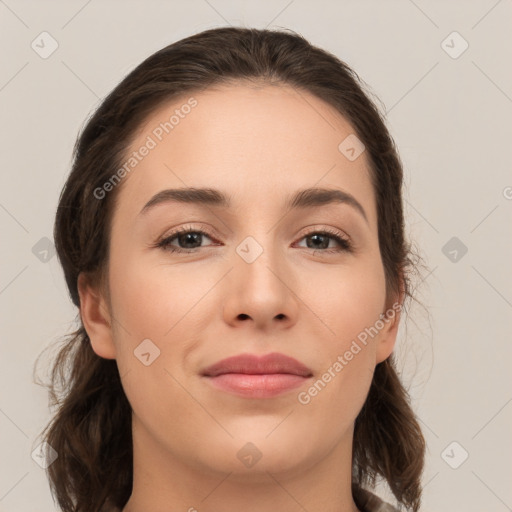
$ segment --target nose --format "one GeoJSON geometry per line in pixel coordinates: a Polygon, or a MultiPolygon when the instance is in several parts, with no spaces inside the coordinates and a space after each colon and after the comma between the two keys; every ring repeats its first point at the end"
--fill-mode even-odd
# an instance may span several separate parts
{"type": "Polygon", "coordinates": [[[297,278],[290,266],[278,251],[269,249],[273,237],[269,236],[264,239],[269,242],[264,245],[249,237],[238,246],[233,257],[233,267],[224,281],[225,293],[225,299],[223,307],[224,320],[229,324],[234,326],[243,321],[254,324],[255,329],[266,330],[277,327],[288,328],[297,322],[300,301],[297,294],[297,278]]]}

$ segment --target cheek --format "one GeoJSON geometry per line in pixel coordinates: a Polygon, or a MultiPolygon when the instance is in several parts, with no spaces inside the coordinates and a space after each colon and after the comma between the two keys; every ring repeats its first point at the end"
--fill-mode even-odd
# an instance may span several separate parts
{"type": "Polygon", "coordinates": [[[331,275],[324,279],[320,279],[314,293],[309,293],[308,304],[325,326],[316,331],[321,333],[315,344],[316,350],[321,353],[320,380],[316,385],[317,391],[311,389],[311,396],[323,394],[323,398],[318,402],[328,402],[336,411],[344,405],[362,406],[371,382],[375,366],[376,351],[379,334],[375,326],[384,310],[385,298],[385,278],[382,266],[379,262],[358,267],[345,268],[340,270],[336,279],[331,275]]]}
{"type": "Polygon", "coordinates": [[[171,272],[163,266],[151,266],[143,263],[143,259],[134,257],[126,259],[112,269],[110,274],[113,312],[117,321],[114,339],[116,347],[116,357],[125,393],[136,416],[149,419],[145,424],[153,425],[165,424],[168,429],[178,432],[184,429],[182,416],[169,414],[172,407],[176,407],[185,415],[195,404],[179,384],[185,380],[180,362],[190,348],[190,339],[187,335],[187,319],[195,313],[191,306],[198,300],[193,300],[196,294],[189,291],[190,299],[184,298],[180,290],[187,289],[184,282],[188,277],[182,272],[171,272]]]}
{"type": "Polygon", "coordinates": [[[297,398],[299,402],[311,417],[322,418],[323,427],[318,429],[318,435],[323,436],[322,428],[332,432],[334,436],[341,435],[355,420],[364,403],[370,387],[375,367],[378,334],[371,330],[379,318],[385,299],[385,293],[382,277],[377,267],[375,273],[367,272],[363,274],[353,273],[347,276],[342,284],[330,285],[327,289],[329,300],[324,303],[319,295],[311,297],[311,309],[315,308],[319,315],[334,333],[325,328],[316,331],[324,333],[317,337],[315,344],[316,358],[321,361],[316,378],[297,398]]]}
{"type": "Polygon", "coordinates": [[[187,369],[181,363],[194,348],[199,335],[211,324],[211,316],[216,313],[223,302],[217,301],[215,307],[211,307],[212,294],[208,295],[220,277],[213,273],[206,277],[203,272],[194,273],[190,270],[163,264],[149,265],[140,257],[128,258],[111,270],[112,305],[118,326],[114,339],[118,363],[122,371],[126,372],[133,369],[137,372],[141,370],[140,361],[133,357],[143,350],[140,343],[146,343],[150,353],[150,361],[153,352],[158,355],[149,368],[167,369],[179,379],[187,369]]]}
{"type": "MultiPolygon", "coordinates": [[[[198,447],[179,441],[192,438],[210,440],[204,430],[210,424],[204,421],[204,412],[182,386],[192,390],[194,383],[187,370],[187,356],[198,346],[205,350],[204,340],[213,334],[227,297],[237,300],[221,280],[227,269],[219,264],[212,273],[192,264],[173,267],[169,265],[151,265],[135,255],[120,261],[111,270],[112,305],[116,317],[126,329],[118,329],[116,340],[119,366],[125,392],[136,415],[162,444],[171,443],[166,436],[170,430],[176,434],[173,449],[186,451],[188,456],[193,456],[198,447]],[[150,366],[144,366],[134,355],[134,351],[145,338],[154,340],[161,352],[150,366]]],[[[309,388],[303,389],[302,403],[297,395],[292,398],[297,414],[294,423],[284,423],[279,432],[284,447],[288,442],[296,455],[309,455],[309,445],[303,442],[297,450],[297,435],[306,431],[308,438],[319,440],[315,450],[327,450],[352,424],[361,408],[369,389],[375,364],[374,342],[353,344],[363,330],[374,324],[382,311],[385,290],[382,268],[375,262],[362,259],[351,265],[339,266],[310,262],[292,275],[293,286],[281,290],[282,303],[273,303],[285,307],[287,301],[295,301],[297,305],[293,328],[301,342],[302,353],[314,362],[318,377],[309,388]]],[[[231,415],[228,409],[218,408],[217,416],[242,438],[251,428],[241,416],[231,415]]],[[[218,404],[212,402],[212,411],[218,404]]]]}
{"type": "Polygon", "coordinates": [[[185,306],[193,299],[188,300],[187,296],[195,296],[193,283],[181,272],[173,271],[163,265],[147,265],[142,258],[133,257],[119,265],[111,272],[112,306],[120,321],[125,323],[126,327],[134,341],[140,338],[153,338],[158,341],[163,338],[186,312],[185,306]]]}
{"type": "MultiPolygon", "coordinates": [[[[133,348],[146,338],[152,339],[161,346],[169,337],[181,339],[177,334],[193,319],[195,325],[208,326],[220,310],[229,291],[219,281],[226,269],[215,266],[215,271],[205,272],[202,261],[200,269],[193,261],[190,265],[150,264],[139,254],[128,255],[122,260],[114,249],[111,260],[118,262],[111,267],[110,280],[113,310],[119,324],[126,328],[120,330],[123,336],[129,334],[133,348]]],[[[297,307],[302,313],[292,319],[300,329],[301,323],[311,333],[316,332],[323,344],[323,352],[330,357],[348,349],[350,342],[376,322],[383,311],[385,300],[385,280],[382,265],[377,255],[369,254],[342,265],[333,265],[310,261],[300,266],[295,273],[291,272],[289,279],[293,292],[283,299],[283,308],[286,301],[297,301],[297,307]]]]}
{"type": "Polygon", "coordinates": [[[337,347],[341,349],[369,327],[374,325],[384,311],[385,299],[385,278],[381,262],[369,263],[344,267],[335,272],[326,270],[325,275],[315,275],[315,287],[308,287],[306,302],[317,315],[326,325],[324,339],[334,340],[337,347]]]}

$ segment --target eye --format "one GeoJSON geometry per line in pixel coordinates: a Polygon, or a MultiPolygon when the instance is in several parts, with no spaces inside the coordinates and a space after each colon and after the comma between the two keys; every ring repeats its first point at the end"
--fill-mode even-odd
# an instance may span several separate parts
{"type": "Polygon", "coordinates": [[[167,251],[181,253],[191,253],[196,252],[197,244],[201,245],[201,238],[205,236],[211,238],[209,234],[202,230],[189,227],[184,227],[177,230],[164,239],[159,242],[157,246],[167,251]],[[180,243],[185,245],[190,244],[196,247],[189,247],[181,248],[170,244],[176,239],[180,243]]]}
{"type": "Polygon", "coordinates": [[[316,250],[320,250],[320,252],[329,253],[337,253],[343,251],[352,252],[352,247],[351,243],[348,238],[347,238],[337,231],[333,231],[329,229],[327,229],[320,231],[312,231],[308,234],[304,235],[302,239],[307,239],[311,240],[311,243],[307,243],[307,247],[316,250]],[[330,240],[334,240],[338,246],[338,247],[329,248],[330,240]]]}
{"type": "MultiPolygon", "coordinates": [[[[177,230],[156,244],[156,246],[172,253],[194,253],[201,248],[201,242],[203,237],[213,239],[213,237],[206,231],[188,226],[177,230]],[[175,240],[180,244],[187,246],[183,248],[172,244],[175,240]]],[[[352,245],[348,238],[344,237],[340,232],[327,229],[312,231],[304,235],[300,240],[311,240],[311,243],[307,242],[307,247],[321,253],[338,253],[343,251],[352,252],[352,245]],[[338,246],[329,248],[329,244],[332,239],[338,246]]]]}

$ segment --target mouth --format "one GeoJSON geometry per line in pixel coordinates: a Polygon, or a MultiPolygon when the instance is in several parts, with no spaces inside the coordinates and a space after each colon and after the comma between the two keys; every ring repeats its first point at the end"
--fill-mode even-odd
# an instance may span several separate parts
{"type": "Polygon", "coordinates": [[[214,377],[205,377],[216,389],[236,394],[241,396],[255,398],[270,398],[293,390],[303,385],[310,378],[291,374],[281,374],[279,373],[267,374],[224,373],[214,377]]]}
{"type": "Polygon", "coordinates": [[[202,376],[216,389],[245,397],[258,398],[270,398],[290,391],[304,385],[313,375],[312,371],[302,363],[293,358],[277,353],[273,353],[262,357],[257,355],[243,354],[220,361],[204,370],[202,376]]]}

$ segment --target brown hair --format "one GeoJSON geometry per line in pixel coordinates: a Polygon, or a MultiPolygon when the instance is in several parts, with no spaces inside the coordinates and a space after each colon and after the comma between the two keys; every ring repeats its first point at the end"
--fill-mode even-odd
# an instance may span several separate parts
{"type": "MultiPolygon", "coordinates": [[[[80,273],[86,273],[104,283],[108,263],[111,219],[120,185],[99,200],[93,191],[104,185],[124,161],[127,150],[145,118],[163,103],[213,85],[245,81],[288,85],[322,99],[345,117],[365,146],[377,203],[379,244],[386,278],[387,298],[399,295],[412,299],[410,273],[414,268],[410,243],[405,242],[402,197],[403,170],[395,145],[376,106],[364,91],[363,82],[355,72],[331,53],[313,46],[301,36],[290,30],[264,30],[228,27],[208,30],[171,44],[150,56],[125,77],[106,98],[88,121],[75,145],[73,166],[61,194],[55,220],[54,239],[71,298],[76,306],[80,307],[77,280],[80,273]]],[[[133,478],[131,408],[122,387],[116,362],[99,357],[92,350],[90,341],[78,315],[80,327],[71,334],[55,359],[48,388],[52,405],[58,405],[58,411],[43,432],[45,441],[59,454],[48,469],[51,490],[64,512],[92,512],[122,509],[130,497],[133,478]]],[[[393,355],[377,365],[367,399],[355,422],[353,453],[353,496],[358,504],[360,489],[374,485],[377,477],[385,479],[399,504],[415,512],[419,509],[421,493],[420,481],[424,462],[425,442],[407,393],[396,374],[393,355]]]]}

